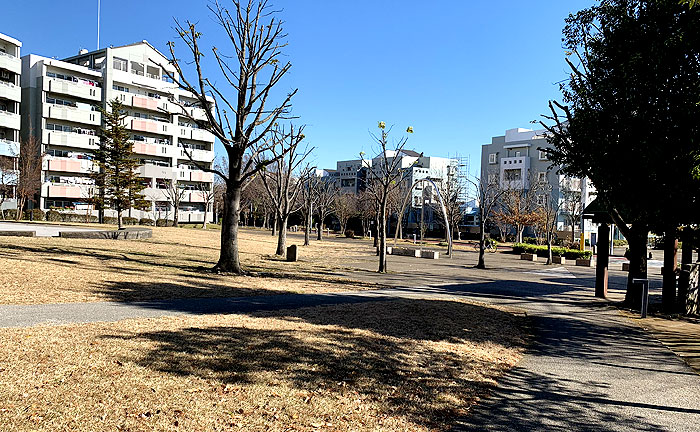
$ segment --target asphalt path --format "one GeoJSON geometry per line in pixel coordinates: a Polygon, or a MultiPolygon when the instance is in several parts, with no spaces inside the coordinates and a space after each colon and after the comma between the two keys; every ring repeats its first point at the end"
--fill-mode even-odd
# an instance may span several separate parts
{"type": "MultiPolygon", "coordinates": [[[[260,310],[283,309],[317,305],[403,298],[464,298],[519,308],[531,317],[533,341],[521,363],[502,379],[489,398],[484,400],[454,426],[457,431],[509,430],[520,431],[698,431],[700,423],[700,377],[663,345],[613,308],[608,301],[593,298],[594,269],[573,267],[547,267],[539,263],[524,262],[511,255],[487,255],[487,263],[492,270],[473,270],[476,254],[462,251],[452,259],[428,260],[406,257],[390,257],[388,275],[375,274],[376,258],[370,254],[348,258],[348,264],[357,269],[349,273],[351,278],[392,285],[397,288],[359,292],[218,299],[186,299],[128,303],[112,302],[52,305],[0,306],[0,327],[116,320],[130,318],[185,314],[224,313],[246,313],[260,310]]],[[[615,270],[611,272],[610,298],[622,299],[626,274],[615,270]]],[[[652,295],[659,295],[660,281],[656,275],[651,284],[652,295]]]]}

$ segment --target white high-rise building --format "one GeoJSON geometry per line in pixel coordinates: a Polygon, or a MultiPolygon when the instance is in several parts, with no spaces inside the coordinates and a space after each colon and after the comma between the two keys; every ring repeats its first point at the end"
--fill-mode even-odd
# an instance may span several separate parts
{"type": "MultiPolygon", "coordinates": [[[[205,197],[200,189],[212,190],[213,175],[199,168],[210,168],[214,160],[214,136],[186,119],[182,107],[198,121],[207,117],[192,95],[179,89],[165,71],[178,78],[174,68],[168,64],[167,58],[144,40],[134,44],[89,52],[82,50],[78,55],[61,61],[30,54],[22,58],[22,84],[24,95],[27,134],[31,133],[41,140],[46,155],[39,207],[44,210],[55,209],[81,213],[92,211],[86,199],[96,193],[90,174],[93,170],[92,153],[99,141],[98,132],[102,121],[99,107],[108,110],[109,102],[117,98],[127,111],[126,124],[136,154],[142,164],[138,171],[146,187],[143,192],[152,205],[148,211],[129,210],[132,217],[156,219],[173,217],[174,208],[165,191],[173,181],[187,191],[178,209],[180,222],[203,222],[205,197]],[[195,162],[191,161],[183,148],[188,150],[195,162]]],[[[213,213],[208,208],[208,219],[213,213]]]]}
{"type": "Polygon", "coordinates": [[[20,114],[21,92],[20,84],[21,64],[20,56],[21,42],[4,34],[0,34],[0,160],[3,164],[0,164],[0,182],[3,186],[0,191],[3,209],[16,208],[14,197],[14,187],[17,178],[16,169],[20,148],[19,144],[21,119],[20,114]]]}

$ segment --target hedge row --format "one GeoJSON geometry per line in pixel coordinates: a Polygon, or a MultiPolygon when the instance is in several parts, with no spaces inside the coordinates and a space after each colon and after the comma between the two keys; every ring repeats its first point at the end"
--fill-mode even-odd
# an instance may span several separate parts
{"type": "MultiPolygon", "coordinates": [[[[520,243],[515,243],[513,246],[513,253],[517,254],[528,253],[535,254],[540,257],[547,257],[548,252],[546,245],[535,245],[520,243]]],[[[583,258],[588,259],[592,257],[592,251],[582,251],[573,249],[569,249],[561,247],[552,247],[552,254],[555,256],[563,256],[568,259],[579,259],[583,258]]]]}

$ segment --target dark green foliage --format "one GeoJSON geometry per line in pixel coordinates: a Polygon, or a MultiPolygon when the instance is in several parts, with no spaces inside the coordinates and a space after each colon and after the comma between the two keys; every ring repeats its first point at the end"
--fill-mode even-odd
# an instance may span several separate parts
{"type": "Polygon", "coordinates": [[[156,226],[161,227],[172,227],[173,225],[173,221],[169,219],[157,219],[156,222],[156,226]]]}
{"type": "MultiPolygon", "coordinates": [[[[516,254],[528,253],[535,254],[540,257],[547,257],[548,253],[547,245],[537,245],[521,243],[515,243],[513,246],[513,253],[516,254]]],[[[561,247],[552,247],[552,252],[553,256],[563,256],[568,259],[589,259],[593,256],[591,251],[582,251],[574,249],[569,249],[561,247]]]]}
{"type": "Polygon", "coordinates": [[[29,210],[25,210],[23,213],[23,219],[26,220],[41,221],[45,220],[45,216],[44,212],[40,209],[36,208],[38,209],[29,210]]]}
{"type": "Polygon", "coordinates": [[[94,152],[95,156],[94,160],[100,172],[94,176],[99,190],[100,182],[104,182],[104,200],[97,196],[100,205],[114,208],[118,213],[118,219],[121,219],[122,211],[134,205],[139,207],[144,203],[144,198],[141,192],[144,188],[136,170],[141,165],[138,159],[134,157],[132,144],[129,140],[129,134],[123,122],[126,116],[122,104],[117,98],[109,102],[110,110],[102,110],[103,121],[105,126],[100,130],[100,140],[98,149],[94,152]]]}
{"type": "Polygon", "coordinates": [[[124,217],[123,220],[123,224],[126,225],[136,225],[139,223],[139,219],[138,218],[128,217],[124,217]]]}
{"type": "Polygon", "coordinates": [[[139,220],[139,224],[142,225],[151,226],[155,225],[155,221],[153,219],[147,218],[142,218],[139,220]]]}

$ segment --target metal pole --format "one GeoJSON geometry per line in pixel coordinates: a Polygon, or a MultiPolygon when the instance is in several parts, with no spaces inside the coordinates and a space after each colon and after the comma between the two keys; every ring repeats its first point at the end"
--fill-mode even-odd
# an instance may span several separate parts
{"type": "Polygon", "coordinates": [[[635,279],[631,280],[633,284],[642,284],[642,293],[641,314],[641,318],[646,318],[647,316],[648,307],[649,287],[649,283],[648,279],[635,279]]]}

